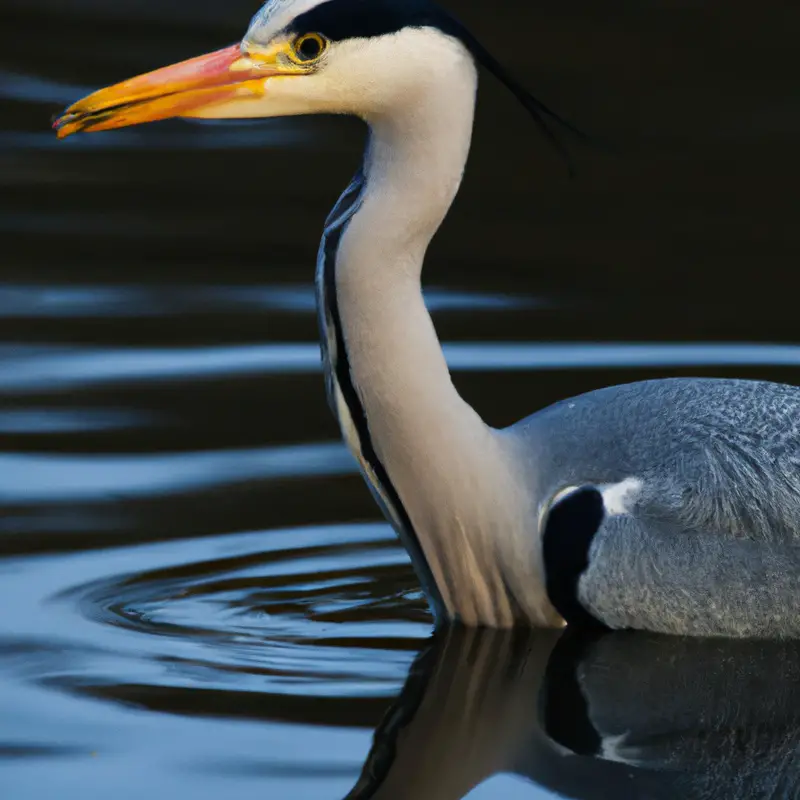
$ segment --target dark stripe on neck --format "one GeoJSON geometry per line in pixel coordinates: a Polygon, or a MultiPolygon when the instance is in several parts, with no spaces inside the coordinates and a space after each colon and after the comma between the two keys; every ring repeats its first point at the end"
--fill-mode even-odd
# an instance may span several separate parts
{"type": "Polygon", "coordinates": [[[597,627],[603,625],[579,602],[578,585],[581,574],[588,568],[589,550],[593,539],[603,521],[605,512],[602,494],[593,486],[585,486],[576,490],[554,504],[549,511],[542,535],[542,549],[547,593],[552,604],[568,624],[584,627],[597,627]]]}
{"type": "MultiPolygon", "coordinates": [[[[353,382],[340,313],[336,283],[336,263],[340,242],[349,222],[357,212],[363,196],[365,181],[363,171],[359,171],[328,217],[322,247],[322,277],[326,307],[321,313],[327,312],[335,339],[336,357],[328,359],[357,434],[363,458],[373,471],[380,488],[384,493],[399,521],[402,542],[408,552],[437,621],[444,616],[444,608],[440,594],[417,535],[406,510],[383,464],[377,455],[371,437],[365,412],[353,382]]],[[[323,329],[323,342],[327,338],[323,329]]]]}

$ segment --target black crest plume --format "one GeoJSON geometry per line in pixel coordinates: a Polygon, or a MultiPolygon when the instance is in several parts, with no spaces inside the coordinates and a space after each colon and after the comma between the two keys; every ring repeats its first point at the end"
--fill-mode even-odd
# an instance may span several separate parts
{"type": "Polygon", "coordinates": [[[515,97],[528,111],[541,132],[545,137],[566,161],[570,174],[573,174],[573,166],[569,151],[557,132],[557,127],[567,131],[587,142],[589,137],[579,129],[552,110],[527,90],[481,43],[464,25],[454,18],[449,17],[453,32],[467,47],[477,62],[489,71],[512,92],[515,97]]]}
{"type": "Polygon", "coordinates": [[[360,37],[366,38],[394,33],[408,27],[433,27],[459,40],[465,45],[477,62],[488,70],[507,87],[531,115],[542,133],[566,161],[571,174],[572,166],[568,151],[558,134],[558,127],[584,140],[588,137],[532,95],[477,39],[461,22],[431,0],[326,0],[293,20],[290,28],[297,33],[316,31],[335,41],[360,37]]]}

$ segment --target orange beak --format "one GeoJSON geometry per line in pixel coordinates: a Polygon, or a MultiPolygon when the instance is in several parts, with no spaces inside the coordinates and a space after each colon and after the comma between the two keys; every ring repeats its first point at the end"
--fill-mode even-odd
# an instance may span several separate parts
{"type": "Polygon", "coordinates": [[[52,125],[60,139],[81,131],[100,131],[175,117],[193,116],[205,108],[234,99],[259,98],[264,95],[266,78],[285,73],[272,58],[268,61],[243,54],[239,44],[141,75],[96,92],[68,107],[52,125]]]}

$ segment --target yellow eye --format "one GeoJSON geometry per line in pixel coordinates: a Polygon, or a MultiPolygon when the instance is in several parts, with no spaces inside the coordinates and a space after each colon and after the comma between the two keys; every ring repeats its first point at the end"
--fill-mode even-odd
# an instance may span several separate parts
{"type": "Polygon", "coordinates": [[[317,33],[307,33],[296,38],[292,44],[293,54],[298,61],[306,63],[319,59],[326,49],[328,44],[327,40],[321,35],[317,33]]]}

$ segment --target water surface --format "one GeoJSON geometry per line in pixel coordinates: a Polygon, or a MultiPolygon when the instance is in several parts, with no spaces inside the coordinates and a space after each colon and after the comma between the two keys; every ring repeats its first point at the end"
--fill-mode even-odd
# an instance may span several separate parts
{"type": "MultiPolygon", "coordinates": [[[[0,19],[0,791],[9,798],[374,798],[674,798],[794,797],[800,714],[796,646],[691,641],[619,634],[597,640],[546,632],[432,634],[431,619],[407,558],[373,504],[327,410],[321,378],[311,282],[321,222],[358,163],[364,127],[342,118],[206,124],[177,121],[57,142],[47,122],[63,105],[94,88],[237,40],[258,2],[201,3],[170,0],[5,0],[0,19]]],[[[610,145],[572,148],[578,176],[573,180],[521,110],[492,79],[482,82],[473,154],[461,195],[429,254],[425,292],[458,387],[492,425],[505,425],[555,400],[611,383],[668,375],[720,375],[800,382],[798,185],[800,177],[796,42],[800,13],[783,4],[619,4],[609,9],[581,0],[551,8],[452,0],[451,7],[551,106],[610,145]]]]}

